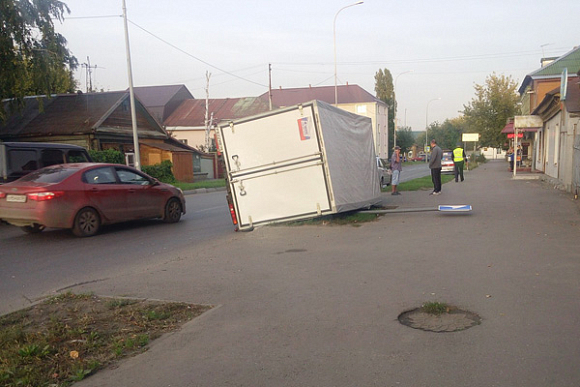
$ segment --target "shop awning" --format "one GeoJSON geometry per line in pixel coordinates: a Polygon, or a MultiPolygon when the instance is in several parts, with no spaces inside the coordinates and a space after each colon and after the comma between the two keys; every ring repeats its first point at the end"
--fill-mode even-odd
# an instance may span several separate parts
{"type": "MultiPolygon", "coordinates": [[[[510,122],[502,129],[501,133],[506,134],[514,133],[514,122],[510,122]]],[[[518,132],[536,132],[540,129],[542,128],[538,127],[535,127],[533,128],[520,128],[519,127],[518,132]]]]}

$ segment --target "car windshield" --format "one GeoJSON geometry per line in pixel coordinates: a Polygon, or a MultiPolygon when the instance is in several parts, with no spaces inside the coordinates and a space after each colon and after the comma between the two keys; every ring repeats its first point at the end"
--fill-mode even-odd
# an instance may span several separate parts
{"type": "Polygon", "coordinates": [[[451,152],[443,152],[442,159],[443,160],[450,160],[452,159],[452,155],[451,152]]]}
{"type": "Polygon", "coordinates": [[[56,166],[47,167],[30,173],[19,179],[18,181],[23,182],[53,183],[57,183],[62,181],[76,172],[77,172],[77,169],[71,168],[66,168],[62,165],[54,165],[56,166]]]}

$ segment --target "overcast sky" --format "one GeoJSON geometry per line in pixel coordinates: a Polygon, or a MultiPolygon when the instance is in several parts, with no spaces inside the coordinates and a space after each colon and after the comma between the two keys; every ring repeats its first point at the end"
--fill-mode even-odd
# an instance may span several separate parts
{"type": "MultiPolygon", "coordinates": [[[[374,74],[381,68],[390,70],[396,82],[399,125],[409,125],[414,130],[424,130],[426,123],[457,117],[474,95],[474,84],[484,84],[486,77],[493,73],[510,76],[520,84],[525,75],[539,68],[541,56],[560,56],[580,43],[580,0],[485,0],[394,1],[382,0],[365,0],[363,4],[343,9],[336,18],[337,63],[339,84],[358,84],[374,96],[374,74]]],[[[333,22],[338,10],[357,1],[329,0],[126,0],[134,86],[185,84],[195,98],[205,98],[206,71],[210,72],[210,98],[258,96],[268,91],[268,64],[272,63],[272,87],[334,86],[333,22]]],[[[121,0],[64,0],[71,10],[63,24],[56,22],[57,29],[68,41],[68,47],[81,63],[87,63],[88,56],[93,69],[93,88],[108,90],[124,90],[128,85],[121,0]]],[[[80,66],[75,75],[84,92],[87,73],[80,66]]]]}

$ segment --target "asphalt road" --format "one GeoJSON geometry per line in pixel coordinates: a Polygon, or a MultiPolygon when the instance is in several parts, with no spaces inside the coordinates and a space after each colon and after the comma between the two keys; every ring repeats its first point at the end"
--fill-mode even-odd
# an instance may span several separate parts
{"type": "Polygon", "coordinates": [[[418,163],[406,165],[403,165],[403,169],[400,178],[400,183],[404,182],[430,175],[430,170],[427,163],[418,163]]]}
{"type": "Polygon", "coordinates": [[[39,234],[28,235],[16,227],[0,224],[0,292],[2,296],[0,304],[0,314],[25,307],[39,298],[81,283],[96,282],[135,271],[146,270],[148,266],[158,264],[160,260],[177,259],[182,251],[193,249],[201,242],[208,242],[234,232],[226,201],[224,192],[186,195],[187,214],[177,224],[165,224],[158,220],[145,221],[105,226],[100,234],[91,238],[77,238],[68,230],[49,229],[39,234]]]}
{"type": "MultiPolygon", "coordinates": [[[[0,304],[0,314],[25,307],[42,297],[82,284],[102,281],[132,271],[146,270],[149,265],[159,264],[159,257],[178,257],[181,253],[194,248],[202,242],[210,242],[231,234],[234,228],[232,224],[223,191],[187,195],[187,213],[178,224],[165,224],[157,220],[126,223],[104,227],[100,234],[92,238],[75,238],[69,230],[50,229],[38,234],[30,235],[23,232],[18,228],[0,223],[0,293],[2,297],[0,304]]],[[[405,181],[426,175],[430,172],[425,164],[415,164],[404,167],[401,180],[405,181]]]]}

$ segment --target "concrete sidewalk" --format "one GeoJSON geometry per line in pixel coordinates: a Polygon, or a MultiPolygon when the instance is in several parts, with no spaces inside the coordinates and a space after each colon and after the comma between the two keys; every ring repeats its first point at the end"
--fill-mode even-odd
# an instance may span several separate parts
{"type": "Polygon", "coordinates": [[[471,204],[474,212],[460,215],[431,212],[390,214],[360,227],[344,226],[261,227],[250,233],[233,233],[218,244],[193,246],[142,272],[72,289],[106,295],[120,295],[212,304],[218,307],[184,326],[182,330],[154,341],[148,352],[120,363],[119,368],[102,371],[75,386],[346,386],[462,386],[580,386],[580,302],[580,218],[577,206],[568,196],[537,181],[512,181],[504,162],[490,162],[466,174],[466,182],[444,184],[441,196],[429,196],[427,191],[405,192],[400,196],[385,195],[385,204],[409,208],[435,206],[439,204],[471,204]],[[419,306],[426,301],[446,302],[481,315],[483,324],[458,333],[432,333],[401,326],[396,317],[402,312],[419,306]]]}

